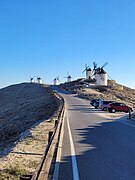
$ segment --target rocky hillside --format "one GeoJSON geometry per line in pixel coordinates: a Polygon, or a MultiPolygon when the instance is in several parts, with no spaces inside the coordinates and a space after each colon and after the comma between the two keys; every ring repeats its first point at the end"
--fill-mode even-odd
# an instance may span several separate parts
{"type": "Polygon", "coordinates": [[[23,84],[14,85],[1,89],[0,90],[0,143],[2,146],[2,143],[10,139],[18,136],[19,134],[27,129],[33,124],[37,122],[42,119],[46,119],[52,115],[57,109],[59,105],[59,101],[54,94],[52,90],[49,86],[41,85],[34,83],[21,83],[23,84]]]}
{"type": "Polygon", "coordinates": [[[118,101],[123,102],[130,105],[135,108],[135,89],[132,89],[128,87],[118,84],[113,80],[108,80],[108,86],[97,86],[93,83],[90,83],[86,81],[82,81],[80,78],[80,80],[74,81],[70,83],[65,83],[60,85],[60,87],[73,93],[77,93],[80,97],[91,100],[91,99],[96,98],[106,99],[110,100],[114,100],[118,101]]]}

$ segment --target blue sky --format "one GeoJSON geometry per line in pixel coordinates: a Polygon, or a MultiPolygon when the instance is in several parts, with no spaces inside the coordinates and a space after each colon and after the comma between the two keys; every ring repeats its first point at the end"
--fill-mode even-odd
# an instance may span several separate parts
{"type": "Polygon", "coordinates": [[[59,75],[62,82],[65,82],[64,76],[66,76],[68,71],[74,79],[85,76],[82,72],[86,63],[93,68],[93,60],[100,66],[104,64],[107,60],[108,64],[105,69],[109,75],[119,83],[135,88],[135,73],[134,69],[135,65],[135,4],[135,0],[55,0],[5,0],[0,2],[0,62],[1,66],[0,75],[0,87],[3,87],[12,84],[29,81],[29,76],[40,76],[45,83],[50,83],[55,77],[59,75]]]}

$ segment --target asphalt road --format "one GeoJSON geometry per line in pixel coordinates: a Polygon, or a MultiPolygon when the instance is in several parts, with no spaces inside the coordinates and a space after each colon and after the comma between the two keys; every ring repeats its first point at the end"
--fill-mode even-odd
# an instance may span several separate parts
{"type": "Polygon", "coordinates": [[[64,127],[64,135],[63,139],[62,152],[58,175],[58,180],[73,180],[71,179],[80,180],[134,180],[135,178],[135,122],[130,123],[130,121],[123,118],[116,118],[114,119],[108,118],[108,114],[106,112],[102,112],[91,107],[88,101],[83,100],[74,95],[69,94],[62,92],[62,96],[65,98],[66,104],[66,113],[64,127]]]}

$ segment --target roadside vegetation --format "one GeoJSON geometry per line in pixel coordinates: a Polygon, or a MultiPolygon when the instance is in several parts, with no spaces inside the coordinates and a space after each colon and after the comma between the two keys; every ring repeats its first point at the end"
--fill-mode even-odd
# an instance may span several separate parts
{"type": "Polygon", "coordinates": [[[108,86],[97,86],[90,80],[82,81],[84,80],[80,79],[79,80],[67,83],[61,84],[60,87],[71,92],[72,93],[77,93],[79,97],[89,100],[96,98],[99,98],[105,100],[113,100],[122,102],[135,108],[135,89],[132,89],[128,87],[121,85],[117,83],[113,80],[108,80],[108,86]]]}
{"type": "Polygon", "coordinates": [[[20,176],[26,174],[32,174],[35,170],[40,162],[45,149],[48,142],[48,133],[54,129],[55,122],[56,118],[55,116],[59,107],[61,101],[49,86],[45,85],[41,85],[34,83],[21,83],[23,84],[14,85],[4,88],[0,90],[0,95],[1,99],[0,104],[0,180],[6,180],[4,179],[15,180],[19,180],[20,176]]]}

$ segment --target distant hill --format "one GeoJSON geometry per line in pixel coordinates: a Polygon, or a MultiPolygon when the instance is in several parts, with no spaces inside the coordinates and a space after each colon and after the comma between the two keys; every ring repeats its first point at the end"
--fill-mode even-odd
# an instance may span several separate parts
{"type": "Polygon", "coordinates": [[[123,102],[132,106],[133,107],[135,107],[135,89],[132,89],[128,87],[121,85],[117,83],[113,80],[108,80],[108,86],[96,86],[92,81],[92,83],[87,80],[80,79],[72,82],[61,84],[60,87],[73,93],[77,93],[80,97],[88,99],[99,98],[103,99],[114,100],[118,101],[123,102]]]}

